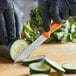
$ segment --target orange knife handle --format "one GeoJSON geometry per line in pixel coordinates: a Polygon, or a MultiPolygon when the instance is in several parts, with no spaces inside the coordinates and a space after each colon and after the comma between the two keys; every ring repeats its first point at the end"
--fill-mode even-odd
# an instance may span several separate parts
{"type": "Polygon", "coordinates": [[[61,24],[52,23],[51,26],[52,26],[49,32],[44,31],[42,34],[43,35],[47,38],[50,38],[50,35],[57,30],[63,25],[61,24]]]}

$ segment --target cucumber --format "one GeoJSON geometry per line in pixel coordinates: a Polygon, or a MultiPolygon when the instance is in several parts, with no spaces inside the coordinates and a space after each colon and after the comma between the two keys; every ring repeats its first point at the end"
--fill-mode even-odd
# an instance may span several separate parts
{"type": "Polygon", "coordinates": [[[42,55],[38,56],[35,56],[27,58],[21,62],[23,62],[23,65],[30,66],[28,65],[35,62],[39,62],[44,60],[45,56],[46,55],[42,55]]]}
{"type": "Polygon", "coordinates": [[[23,39],[19,39],[15,41],[14,42],[11,47],[10,50],[10,57],[13,59],[11,60],[15,60],[24,50],[28,47],[28,43],[24,40],[23,39]]]}
{"type": "Polygon", "coordinates": [[[28,75],[31,76],[51,76],[47,74],[34,74],[32,75],[28,75]]]}
{"type": "Polygon", "coordinates": [[[0,45],[0,55],[6,58],[11,59],[10,56],[10,46],[8,45],[0,45]]]}
{"type": "Polygon", "coordinates": [[[51,67],[45,63],[41,62],[36,62],[38,63],[33,63],[29,65],[30,70],[30,74],[39,74],[37,73],[49,74],[51,67]]]}
{"type": "Polygon", "coordinates": [[[50,67],[51,67],[57,71],[62,74],[63,72],[64,74],[65,70],[63,68],[53,61],[49,59],[45,58],[44,61],[46,64],[50,65],[50,67]]]}
{"type": "Polygon", "coordinates": [[[66,73],[75,73],[76,75],[76,62],[69,62],[62,64],[62,66],[66,71],[66,73]]]}

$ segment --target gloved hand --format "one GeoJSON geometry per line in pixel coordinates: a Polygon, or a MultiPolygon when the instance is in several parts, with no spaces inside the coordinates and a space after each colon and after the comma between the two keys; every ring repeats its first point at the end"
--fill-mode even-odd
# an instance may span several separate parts
{"type": "Polygon", "coordinates": [[[0,0],[0,44],[7,44],[12,40],[18,38],[20,38],[21,33],[20,35],[22,28],[22,18],[23,14],[18,5],[16,2],[17,1],[11,0],[0,0]]]}
{"type": "Polygon", "coordinates": [[[66,21],[64,20],[69,19],[73,17],[76,16],[76,0],[44,0],[44,4],[43,13],[43,18],[42,16],[43,20],[43,25],[45,29],[45,31],[49,31],[50,30],[50,26],[51,20],[52,18],[55,23],[59,23],[62,24],[66,22],[66,21]]]}

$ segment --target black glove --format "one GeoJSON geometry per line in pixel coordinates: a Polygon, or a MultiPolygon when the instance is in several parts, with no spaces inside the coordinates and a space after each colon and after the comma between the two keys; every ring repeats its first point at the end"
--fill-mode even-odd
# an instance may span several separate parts
{"type": "Polygon", "coordinates": [[[43,25],[45,29],[45,31],[49,31],[50,30],[50,26],[51,20],[52,18],[54,22],[57,23],[61,23],[61,24],[65,23],[65,20],[68,19],[72,18],[72,17],[76,16],[76,0],[44,0],[44,4],[43,13],[43,25]]]}
{"type": "Polygon", "coordinates": [[[7,44],[12,40],[18,38],[20,38],[21,33],[20,35],[22,28],[22,20],[21,22],[22,18],[22,12],[19,7],[17,3],[15,2],[17,1],[11,0],[0,0],[0,44],[7,44]]]}

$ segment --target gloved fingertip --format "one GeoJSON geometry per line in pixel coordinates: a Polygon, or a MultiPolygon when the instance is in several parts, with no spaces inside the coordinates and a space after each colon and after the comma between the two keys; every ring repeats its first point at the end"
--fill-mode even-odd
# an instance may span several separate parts
{"type": "Polygon", "coordinates": [[[73,19],[75,17],[70,16],[69,19],[73,19]]]}
{"type": "Polygon", "coordinates": [[[66,23],[66,20],[59,20],[55,21],[57,24],[62,24],[66,23]]]}
{"type": "Polygon", "coordinates": [[[66,20],[61,20],[60,23],[62,24],[66,23],[66,20]]]}

